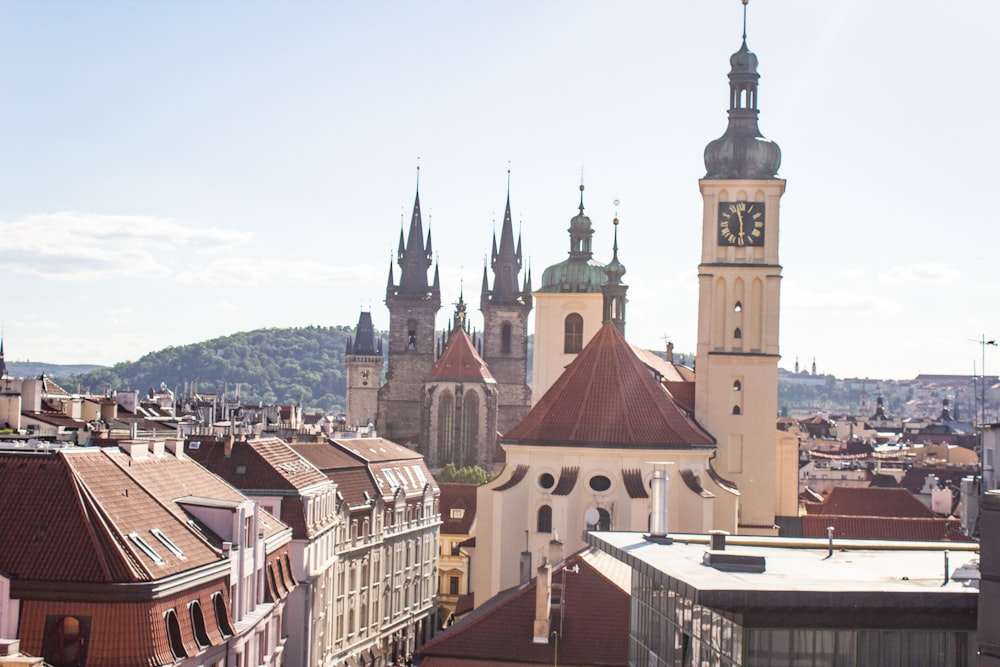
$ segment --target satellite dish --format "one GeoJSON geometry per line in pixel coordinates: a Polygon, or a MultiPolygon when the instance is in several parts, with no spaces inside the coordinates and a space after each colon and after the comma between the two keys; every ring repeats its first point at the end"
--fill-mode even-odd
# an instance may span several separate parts
{"type": "Polygon", "coordinates": [[[588,525],[595,525],[599,522],[600,518],[599,512],[596,507],[591,507],[586,510],[584,515],[585,523],[588,525]]]}

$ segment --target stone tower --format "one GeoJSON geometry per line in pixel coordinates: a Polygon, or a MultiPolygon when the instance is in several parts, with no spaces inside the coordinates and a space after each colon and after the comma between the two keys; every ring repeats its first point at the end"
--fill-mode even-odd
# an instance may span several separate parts
{"type": "Polygon", "coordinates": [[[592,244],[593,230],[590,219],[584,212],[583,195],[584,187],[581,183],[579,213],[571,219],[569,231],[570,243],[569,258],[547,268],[543,273],[541,286],[533,294],[536,303],[532,393],[532,400],[535,405],[563,371],[601,327],[603,319],[601,287],[606,280],[603,264],[593,259],[592,244]]]}
{"type": "Polygon", "coordinates": [[[717,438],[719,452],[713,464],[719,474],[735,483],[740,492],[739,532],[750,534],[775,534],[777,489],[777,382],[779,353],[778,334],[781,269],[778,258],[779,206],[786,182],[776,176],[780,163],[780,147],[762,136],[758,128],[758,58],[747,48],[745,30],[741,47],[731,58],[728,127],[723,136],[709,143],[705,150],[706,175],[699,182],[703,200],[702,256],[699,268],[699,309],[696,372],[695,419],[717,438]]]}
{"type": "Polygon", "coordinates": [[[523,263],[520,234],[515,247],[508,188],[508,193],[499,245],[494,233],[491,264],[494,284],[490,290],[488,270],[484,265],[481,298],[481,309],[484,319],[482,339],[482,355],[497,383],[499,408],[498,429],[502,434],[521,421],[530,409],[532,394],[527,381],[528,353],[528,318],[532,305],[530,268],[522,285],[519,278],[523,263]]]}
{"type": "Polygon", "coordinates": [[[435,316],[440,307],[440,291],[438,270],[435,266],[433,283],[428,282],[428,272],[433,262],[431,235],[429,230],[424,241],[418,187],[408,233],[405,242],[402,228],[400,232],[397,260],[400,270],[399,282],[395,284],[392,265],[390,265],[385,301],[390,314],[388,353],[388,366],[385,383],[378,392],[378,429],[381,435],[401,443],[418,435],[420,430],[420,399],[423,380],[435,362],[435,316]]]}
{"type": "Polygon", "coordinates": [[[346,376],[346,424],[349,429],[374,423],[377,418],[378,396],[384,359],[381,340],[376,338],[370,311],[361,311],[359,318],[354,339],[348,341],[345,357],[346,376]]]}

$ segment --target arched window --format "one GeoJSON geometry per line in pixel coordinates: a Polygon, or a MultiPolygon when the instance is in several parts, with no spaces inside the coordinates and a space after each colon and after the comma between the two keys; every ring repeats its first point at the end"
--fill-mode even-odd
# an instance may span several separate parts
{"type": "Polygon", "coordinates": [[[741,410],[739,406],[738,405],[733,407],[732,412],[733,415],[741,415],[741,410]]]}
{"type": "Polygon", "coordinates": [[[538,509],[537,516],[537,532],[549,533],[552,532],[552,508],[548,505],[543,505],[538,509]]]}
{"type": "Polygon", "coordinates": [[[414,318],[407,321],[407,349],[416,349],[417,345],[417,322],[414,318]]]}
{"type": "Polygon", "coordinates": [[[566,317],[564,325],[565,336],[564,339],[564,353],[571,354],[579,353],[582,349],[583,343],[583,317],[577,313],[571,313],[566,317]]]}
{"type": "Polygon", "coordinates": [[[511,323],[505,322],[501,327],[501,354],[510,354],[512,345],[511,343],[512,331],[511,323]]]}
{"type": "Polygon", "coordinates": [[[476,462],[476,454],[479,431],[479,398],[475,392],[468,391],[463,400],[463,408],[462,449],[459,463],[460,467],[472,465],[476,462]]]}
{"type": "Polygon", "coordinates": [[[737,301],[734,306],[734,312],[741,312],[743,307],[741,301],[737,301]]]}
{"type": "Polygon", "coordinates": [[[740,380],[735,380],[733,384],[733,391],[740,391],[742,390],[742,386],[740,380]]]}
{"type": "Polygon", "coordinates": [[[212,596],[212,600],[217,624],[224,638],[230,637],[234,634],[230,621],[224,598],[222,593],[216,593],[212,596]]]}
{"type": "Polygon", "coordinates": [[[204,616],[198,601],[193,601],[190,606],[190,612],[195,639],[200,648],[205,648],[209,646],[211,642],[208,636],[204,616]]]}
{"type": "Polygon", "coordinates": [[[742,339],[742,333],[741,329],[737,327],[735,330],[733,335],[734,339],[742,339]]]}
{"type": "Polygon", "coordinates": [[[184,646],[179,623],[175,611],[172,609],[166,612],[165,617],[166,628],[172,654],[176,660],[188,657],[187,651],[184,646]]]}
{"type": "Polygon", "coordinates": [[[611,517],[609,512],[605,509],[601,508],[597,508],[599,517],[596,530],[599,531],[611,531],[611,517]]]}
{"type": "Polygon", "coordinates": [[[438,407],[438,443],[439,459],[438,463],[442,466],[454,461],[453,439],[454,431],[454,399],[451,393],[445,391],[441,396],[438,407]]]}

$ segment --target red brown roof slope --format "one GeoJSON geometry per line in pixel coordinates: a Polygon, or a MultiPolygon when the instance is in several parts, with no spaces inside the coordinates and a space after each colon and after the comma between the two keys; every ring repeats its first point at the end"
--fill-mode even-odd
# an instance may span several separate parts
{"type": "Polygon", "coordinates": [[[835,515],[842,516],[935,518],[935,514],[917,498],[904,488],[870,488],[834,487],[821,505],[812,505],[808,507],[809,514],[835,515]]]}
{"type": "Polygon", "coordinates": [[[477,502],[477,485],[471,484],[445,483],[438,483],[441,491],[439,502],[442,524],[439,532],[447,534],[469,534],[473,522],[475,518],[477,502]],[[461,518],[451,518],[451,509],[459,509],[463,510],[461,518]]]}
{"type": "MultiPolygon", "coordinates": [[[[516,663],[553,664],[555,644],[537,644],[533,642],[536,592],[536,580],[528,584],[500,593],[420,649],[421,665],[456,664],[459,659],[471,664],[497,664],[516,663]]],[[[579,572],[564,575],[557,569],[553,574],[553,583],[562,583],[565,577],[564,605],[558,649],[558,665],[625,665],[628,661],[629,612],[630,596],[583,557],[576,556],[567,560],[566,566],[579,565],[579,572]]],[[[553,608],[553,631],[559,628],[558,612],[553,608]]]]}
{"type": "Polygon", "coordinates": [[[802,537],[824,538],[828,536],[827,527],[834,527],[834,539],[869,539],[880,540],[968,542],[972,540],[961,533],[960,521],[956,519],[872,516],[817,515],[802,515],[802,537]]]}
{"type": "Polygon", "coordinates": [[[444,352],[435,362],[428,374],[426,379],[490,381],[495,381],[486,364],[474,348],[471,338],[464,330],[459,329],[451,333],[444,352]]]}
{"type": "Polygon", "coordinates": [[[237,488],[260,490],[301,490],[327,481],[327,477],[315,466],[279,438],[268,438],[249,441],[237,441],[233,445],[230,455],[226,456],[224,443],[217,439],[198,438],[198,448],[191,447],[191,438],[186,444],[186,454],[237,488]]]}
{"type": "Polygon", "coordinates": [[[714,439],[689,417],[638,358],[613,324],[606,323],[521,422],[504,436],[504,441],[516,444],[565,445],[636,448],[655,447],[686,448],[708,448],[714,446],[714,439]]]}

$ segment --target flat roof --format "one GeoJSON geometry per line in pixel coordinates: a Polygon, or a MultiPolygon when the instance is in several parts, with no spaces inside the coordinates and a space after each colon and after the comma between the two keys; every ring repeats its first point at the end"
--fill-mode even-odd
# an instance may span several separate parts
{"type": "Polygon", "coordinates": [[[701,605],[736,611],[757,608],[775,609],[796,607],[829,608],[904,608],[975,609],[978,599],[978,543],[915,542],[835,539],[832,556],[826,539],[726,536],[725,557],[742,556],[764,558],[764,572],[725,571],[704,563],[710,539],[708,535],[673,534],[671,545],[646,540],[641,532],[588,532],[587,543],[607,552],[666,587],[682,591],[701,605]],[[949,575],[945,584],[945,552],[947,551],[949,575]]]}

